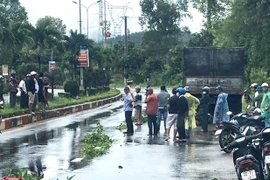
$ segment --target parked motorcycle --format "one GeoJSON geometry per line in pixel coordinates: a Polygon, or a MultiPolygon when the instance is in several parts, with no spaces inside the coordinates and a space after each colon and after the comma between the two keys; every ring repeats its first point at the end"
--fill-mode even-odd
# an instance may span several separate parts
{"type": "MultiPolygon", "coordinates": [[[[252,116],[247,113],[240,113],[236,115],[235,115],[231,118],[229,122],[222,122],[221,125],[223,127],[215,132],[215,136],[219,137],[219,144],[221,148],[223,148],[231,143],[238,136],[243,135],[247,135],[256,134],[260,132],[264,126],[263,122],[262,122],[265,118],[259,115],[252,116]]],[[[233,149],[226,148],[228,149],[224,149],[224,152],[229,153],[231,153],[233,149]]],[[[229,112],[226,114],[230,115],[233,113],[229,112]]]]}
{"type": "Polygon", "coordinates": [[[233,160],[235,168],[235,170],[239,180],[262,180],[264,179],[263,166],[263,160],[261,152],[254,144],[254,141],[256,139],[266,135],[270,136],[270,128],[264,128],[261,132],[255,135],[244,136],[244,135],[239,136],[231,143],[227,146],[222,149],[223,150],[227,149],[227,148],[236,150],[233,153],[233,160]]]}
{"type": "Polygon", "coordinates": [[[265,171],[266,175],[266,179],[270,180],[270,135],[264,135],[262,140],[260,144],[261,154],[262,152],[263,163],[265,164],[263,164],[265,171]]]}

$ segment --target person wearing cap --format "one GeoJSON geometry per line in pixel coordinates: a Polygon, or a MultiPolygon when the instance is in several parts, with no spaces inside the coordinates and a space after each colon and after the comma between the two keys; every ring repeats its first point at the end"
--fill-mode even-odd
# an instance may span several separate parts
{"type": "Polygon", "coordinates": [[[223,88],[221,86],[217,86],[216,89],[218,96],[215,107],[213,120],[213,124],[216,124],[217,128],[221,128],[220,126],[220,122],[225,122],[229,121],[229,115],[227,115],[227,113],[229,110],[229,108],[227,98],[228,98],[228,94],[223,92],[223,88]]]}
{"type": "Polygon", "coordinates": [[[152,88],[148,88],[147,91],[145,102],[147,104],[146,107],[146,112],[148,119],[148,125],[149,131],[148,135],[150,136],[155,135],[153,136],[157,136],[158,131],[157,126],[157,120],[158,104],[158,100],[157,96],[153,93],[153,89],[152,88]],[[153,134],[153,130],[154,128],[154,132],[153,134]]]}
{"type": "Polygon", "coordinates": [[[184,88],[180,87],[177,90],[179,94],[178,103],[178,108],[177,125],[177,129],[179,137],[179,141],[182,142],[186,142],[185,122],[185,119],[188,115],[189,108],[188,106],[188,102],[185,96],[186,90],[184,88]]]}
{"type": "Polygon", "coordinates": [[[256,97],[255,98],[255,104],[256,108],[260,108],[261,103],[263,98],[263,90],[262,86],[258,85],[256,89],[257,94],[258,93],[256,97]]]}
{"type": "Polygon", "coordinates": [[[200,103],[197,115],[196,117],[197,117],[201,125],[203,132],[206,133],[208,132],[208,116],[210,101],[209,90],[211,89],[207,86],[205,86],[202,90],[202,98],[200,99],[200,103]]]}
{"type": "Polygon", "coordinates": [[[160,131],[161,119],[163,119],[164,123],[165,134],[166,132],[166,126],[167,112],[167,108],[168,100],[170,96],[170,95],[167,91],[165,85],[162,85],[160,88],[161,91],[157,94],[158,100],[158,109],[157,124],[158,132],[160,131]]]}
{"type": "Polygon", "coordinates": [[[10,78],[9,79],[9,83],[11,87],[10,92],[10,108],[15,108],[16,104],[16,96],[18,92],[18,82],[16,78],[14,73],[12,73],[10,78]]]}
{"type": "Polygon", "coordinates": [[[261,115],[265,117],[266,118],[265,121],[265,127],[270,127],[270,96],[269,85],[266,83],[264,83],[260,86],[262,86],[264,94],[263,93],[263,97],[262,102],[260,107],[261,111],[261,115]]]}
{"type": "Polygon", "coordinates": [[[255,100],[258,95],[258,92],[256,90],[258,86],[258,84],[257,83],[253,83],[250,85],[251,93],[252,91],[252,96],[251,101],[252,99],[251,104],[251,109],[255,109],[256,107],[256,100],[255,100]]]}
{"type": "Polygon", "coordinates": [[[189,110],[187,119],[185,123],[185,127],[187,135],[187,137],[188,139],[191,135],[192,128],[196,128],[196,122],[195,118],[196,110],[198,107],[200,102],[199,99],[192,95],[191,94],[190,92],[191,90],[189,86],[185,86],[184,88],[186,91],[185,96],[188,102],[188,104],[189,110]]]}
{"type": "Polygon", "coordinates": [[[29,74],[31,75],[28,79],[26,87],[27,87],[28,96],[29,108],[29,112],[33,115],[35,114],[34,110],[33,112],[34,108],[35,95],[36,89],[34,77],[36,73],[33,71],[29,74]]]}
{"type": "Polygon", "coordinates": [[[136,125],[142,125],[141,119],[142,117],[142,96],[140,92],[141,90],[141,88],[137,86],[136,88],[135,86],[136,93],[134,102],[135,114],[135,118],[137,121],[136,125]]]}
{"type": "Polygon", "coordinates": [[[134,131],[132,119],[133,103],[133,99],[131,95],[130,91],[128,87],[125,87],[124,90],[125,95],[124,100],[124,105],[125,119],[127,126],[127,132],[123,132],[125,133],[129,136],[133,135],[134,131]]]}
{"type": "Polygon", "coordinates": [[[21,108],[23,109],[28,107],[27,101],[27,97],[26,94],[27,96],[26,82],[26,78],[27,77],[23,76],[22,75],[21,80],[19,84],[19,88],[21,93],[20,94],[20,108],[21,108]]]}

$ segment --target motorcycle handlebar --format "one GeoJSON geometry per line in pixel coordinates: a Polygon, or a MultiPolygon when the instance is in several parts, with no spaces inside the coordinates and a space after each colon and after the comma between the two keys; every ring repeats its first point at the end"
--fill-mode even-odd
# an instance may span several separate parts
{"type": "Polygon", "coordinates": [[[262,136],[262,132],[259,133],[255,135],[243,136],[242,136],[238,138],[244,137],[245,139],[243,141],[239,142],[238,143],[235,139],[233,142],[221,149],[221,151],[223,151],[227,149],[235,148],[239,145],[244,143],[248,143],[253,140],[253,139],[258,138],[262,136]]]}

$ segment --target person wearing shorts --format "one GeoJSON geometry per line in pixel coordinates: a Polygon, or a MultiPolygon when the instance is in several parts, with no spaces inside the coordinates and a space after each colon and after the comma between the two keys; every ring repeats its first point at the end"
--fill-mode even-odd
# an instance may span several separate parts
{"type": "Polygon", "coordinates": [[[35,99],[35,90],[36,92],[35,84],[34,75],[35,77],[35,73],[33,70],[31,73],[31,76],[27,82],[27,91],[29,99],[29,110],[31,114],[35,114],[33,110],[34,107],[33,106],[35,99]]]}
{"type": "Polygon", "coordinates": [[[177,89],[175,88],[172,89],[172,93],[173,95],[169,98],[168,102],[167,107],[169,113],[166,120],[166,136],[165,141],[168,141],[170,138],[170,130],[173,125],[174,131],[174,135],[173,140],[176,141],[177,127],[178,109],[178,99],[179,99],[177,95],[177,89]]]}

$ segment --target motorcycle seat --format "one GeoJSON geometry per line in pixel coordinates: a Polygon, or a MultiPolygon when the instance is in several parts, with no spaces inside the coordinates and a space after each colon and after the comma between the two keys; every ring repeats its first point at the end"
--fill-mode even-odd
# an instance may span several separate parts
{"type": "Polygon", "coordinates": [[[255,115],[257,116],[248,117],[247,119],[251,121],[259,121],[267,119],[265,117],[260,115],[255,115]]]}

